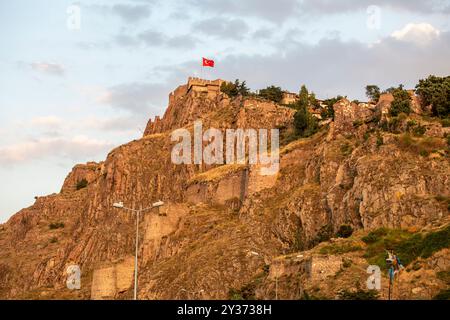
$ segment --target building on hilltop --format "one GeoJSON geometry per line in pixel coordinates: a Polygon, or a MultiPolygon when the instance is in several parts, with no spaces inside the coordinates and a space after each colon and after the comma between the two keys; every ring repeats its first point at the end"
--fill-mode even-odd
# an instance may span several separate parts
{"type": "Polygon", "coordinates": [[[208,97],[213,97],[219,94],[221,85],[224,81],[220,79],[212,80],[207,80],[193,77],[189,77],[188,79],[187,88],[187,93],[192,92],[198,93],[203,94],[201,93],[206,93],[208,97]]]}
{"type": "Polygon", "coordinates": [[[287,91],[283,91],[282,96],[281,104],[288,104],[296,102],[298,99],[298,95],[296,93],[292,93],[287,91]]]}

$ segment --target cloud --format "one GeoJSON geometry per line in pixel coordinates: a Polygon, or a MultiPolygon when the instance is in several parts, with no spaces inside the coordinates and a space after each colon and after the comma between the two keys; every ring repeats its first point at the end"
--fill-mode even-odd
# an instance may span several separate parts
{"type": "Polygon", "coordinates": [[[166,46],[172,48],[184,48],[188,49],[193,48],[197,45],[196,44],[200,42],[197,38],[190,35],[185,35],[181,36],[175,36],[171,38],[166,41],[166,46]]]}
{"type": "Polygon", "coordinates": [[[147,119],[141,115],[129,115],[125,116],[120,116],[109,118],[89,117],[81,121],[83,128],[98,130],[114,132],[121,132],[134,131],[142,130],[142,127],[147,123],[147,119]]]}
{"type": "Polygon", "coordinates": [[[296,14],[301,2],[297,0],[279,0],[275,1],[271,0],[226,0],[222,1],[208,0],[190,0],[193,6],[203,12],[212,12],[216,14],[224,14],[242,16],[251,16],[261,18],[273,22],[279,23],[296,14]]]}
{"type": "Polygon", "coordinates": [[[125,22],[130,24],[134,24],[146,19],[150,17],[152,13],[151,9],[153,5],[158,1],[139,1],[140,3],[136,4],[124,3],[120,3],[112,5],[96,4],[85,4],[84,7],[102,15],[113,15],[117,16],[125,22]]]}
{"type": "Polygon", "coordinates": [[[209,36],[214,36],[223,39],[232,39],[239,40],[243,38],[245,34],[249,31],[249,27],[243,20],[239,19],[232,19],[220,17],[213,17],[194,23],[193,28],[194,31],[197,31],[209,36]]]}
{"type": "MultiPolygon", "coordinates": [[[[254,55],[240,54],[234,54],[216,59],[217,67],[214,77],[230,80],[237,78],[247,80],[247,84],[253,89],[258,89],[274,84],[295,92],[299,90],[300,84],[306,84],[308,88],[316,92],[319,98],[333,97],[339,94],[348,96],[353,99],[365,100],[364,87],[368,84],[377,84],[382,88],[386,88],[403,83],[409,88],[413,88],[420,78],[426,78],[429,74],[444,75],[450,74],[450,66],[447,61],[450,54],[450,32],[441,32],[439,37],[431,40],[426,47],[413,42],[401,41],[389,36],[370,46],[358,41],[343,41],[338,38],[323,39],[314,45],[298,42],[278,52],[268,55],[258,54],[254,55]]],[[[171,71],[182,79],[181,75],[185,76],[195,68],[196,61],[192,61],[171,71]]]]}
{"type": "Polygon", "coordinates": [[[61,126],[63,123],[62,119],[58,117],[54,116],[43,116],[41,117],[36,117],[30,120],[30,123],[32,126],[49,127],[61,126]]]}
{"type": "Polygon", "coordinates": [[[32,69],[41,73],[50,75],[55,76],[63,76],[65,72],[65,70],[63,66],[59,64],[55,63],[37,62],[32,62],[34,63],[30,63],[30,65],[32,69]]]}
{"type": "Polygon", "coordinates": [[[303,18],[312,15],[321,15],[345,13],[365,10],[370,6],[378,6],[381,8],[388,8],[422,14],[430,14],[435,13],[450,14],[450,2],[446,0],[432,0],[428,1],[418,0],[338,0],[279,0],[275,1],[271,0],[225,0],[221,1],[211,0],[189,0],[191,5],[203,13],[211,13],[223,15],[246,17],[257,17],[271,22],[280,24],[291,18],[302,16],[303,18]]]}
{"type": "Polygon", "coordinates": [[[147,18],[151,15],[150,7],[147,5],[132,5],[120,4],[116,4],[111,7],[112,12],[116,14],[120,17],[125,21],[129,23],[134,23],[147,18]]]}
{"type": "Polygon", "coordinates": [[[440,31],[431,25],[427,23],[423,23],[415,24],[411,23],[406,25],[405,27],[400,30],[396,31],[392,33],[392,37],[398,40],[411,42],[423,45],[430,43],[430,41],[434,40],[439,37],[440,31]]]}
{"type": "Polygon", "coordinates": [[[97,98],[97,102],[110,105],[112,107],[119,110],[123,110],[133,114],[144,115],[149,112],[156,109],[161,109],[161,107],[167,103],[167,98],[170,88],[163,84],[157,83],[133,82],[135,83],[125,83],[110,87],[100,96],[97,98]]]}
{"type": "Polygon", "coordinates": [[[70,139],[60,138],[45,138],[33,140],[4,147],[0,147],[0,163],[3,165],[15,165],[21,163],[34,161],[37,159],[48,157],[64,157],[75,161],[82,160],[106,153],[109,150],[114,146],[111,143],[104,141],[88,138],[84,136],[77,136],[70,139]]]}
{"type": "Polygon", "coordinates": [[[123,47],[133,47],[143,45],[150,47],[180,48],[191,49],[193,48],[200,42],[199,39],[189,34],[181,35],[177,35],[172,37],[156,31],[151,30],[147,30],[135,35],[129,35],[122,33],[115,36],[114,39],[117,44],[123,47]]]}
{"type": "Polygon", "coordinates": [[[164,35],[160,32],[157,32],[152,30],[148,30],[139,34],[137,38],[145,43],[146,45],[151,46],[158,46],[164,43],[165,39],[164,35]]]}

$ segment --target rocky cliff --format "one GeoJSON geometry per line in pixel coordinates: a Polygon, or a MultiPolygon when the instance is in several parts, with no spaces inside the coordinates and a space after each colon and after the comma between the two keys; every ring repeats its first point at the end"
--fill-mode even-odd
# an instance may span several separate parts
{"type": "MultiPolygon", "coordinates": [[[[450,132],[436,120],[421,116],[420,106],[415,105],[415,114],[390,119],[386,112],[392,100],[384,96],[377,105],[352,103],[344,99],[334,105],[334,121],[324,125],[315,136],[294,141],[280,148],[280,171],[274,176],[263,176],[255,165],[174,165],[171,160],[172,141],[170,135],[172,130],[184,127],[191,131],[193,120],[202,119],[204,128],[281,128],[288,132],[292,127],[294,110],[254,97],[232,99],[219,92],[212,94],[193,91],[183,84],[170,95],[169,105],[163,118],[149,121],[143,137],[111,151],[104,162],[76,166],[66,179],[60,193],[38,198],[32,207],[21,210],[0,227],[0,298],[128,299],[133,294],[134,214],[111,207],[114,202],[121,201],[128,207],[145,208],[158,199],[166,204],[145,214],[140,226],[141,234],[139,250],[139,299],[182,299],[242,297],[243,288],[253,285],[252,297],[273,299],[274,279],[296,277],[296,282],[281,288],[285,298],[302,298],[304,290],[322,290],[322,295],[334,298],[338,287],[353,290],[356,284],[340,270],[348,254],[360,273],[370,264],[363,251],[369,248],[359,238],[378,228],[405,229],[412,233],[424,233],[439,229],[448,222],[450,187],[449,149],[444,138],[450,132]],[[349,241],[359,242],[360,251],[324,253],[321,246],[330,245],[342,225],[350,225],[356,232],[349,241]],[[66,289],[67,267],[74,264],[81,267],[81,290],[66,289]],[[84,179],[88,183],[85,187],[78,183],[84,179]]],[[[448,284],[436,275],[448,271],[448,250],[440,248],[422,264],[436,280],[431,289],[421,289],[409,284],[415,277],[405,277],[402,298],[430,298],[448,284]]],[[[362,275],[359,281],[364,286],[365,279],[362,275]]]]}

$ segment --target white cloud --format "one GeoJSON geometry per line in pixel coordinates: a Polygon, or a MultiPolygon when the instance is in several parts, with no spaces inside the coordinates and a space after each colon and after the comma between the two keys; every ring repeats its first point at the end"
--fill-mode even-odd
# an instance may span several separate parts
{"type": "Polygon", "coordinates": [[[119,110],[124,110],[133,114],[142,115],[146,115],[150,110],[160,109],[165,106],[169,92],[172,88],[164,84],[158,83],[134,82],[132,83],[126,83],[113,86],[108,88],[97,97],[96,101],[100,103],[110,105],[110,106],[119,110]]]}
{"type": "Polygon", "coordinates": [[[62,125],[64,121],[60,118],[55,116],[43,116],[41,117],[36,117],[30,120],[30,124],[33,126],[44,127],[58,127],[62,125]]]}
{"type": "Polygon", "coordinates": [[[46,74],[50,75],[59,76],[63,76],[65,72],[65,68],[61,65],[56,63],[38,62],[34,62],[30,64],[30,65],[33,70],[46,74]]]}
{"type": "Polygon", "coordinates": [[[3,165],[13,165],[25,162],[31,162],[37,159],[54,156],[68,158],[75,161],[80,160],[85,160],[95,156],[103,154],[110,150],[114,146],[111,143],[104,141],[93,139],[83,136],[76,136],[70,139],[62,138],[45,138],[34,140],[24,142],[4,147],[0,147],[0,163],[3,165]]]}
{"type": "Polygon", "coordinates": [[[439,37],[440,31],[432,26],[431,24],[425,23],[413,24],[415,23],[410,23],[403,28],[392,33],[392,37],[398,40],[403,41],[412,42],[417,44],[424,45],[429,43],[439,37]]]}

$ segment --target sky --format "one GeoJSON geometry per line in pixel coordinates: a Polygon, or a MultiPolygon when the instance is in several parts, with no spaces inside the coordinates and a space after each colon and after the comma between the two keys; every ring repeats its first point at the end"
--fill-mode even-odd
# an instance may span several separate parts
{"type": "Polygon", "coordinates": [[[104,160],[111,149],[141,136],[148,119],[163,114],[168,102],[168,94],[192,76],[201,76],[208,79],[245,80],[253,91],[273,84],[295,93],[303,83],[321,99],[345,94],[351,99],[364,100],[366,84],[377,84],[383,89],[402,83],[412,89],[419,80],[433,74],[440,76],[450,75],[450,0],[369,0],[147,0],[96,0],[75,2],[62,0],[0,0],[0,222],[4,222],[17,211],[34,203],[34,197],[59,192],[65,178],[75,164],[104,160]],[[201,57],[215,59],[215,68],[201,69],[201,57]]]}

